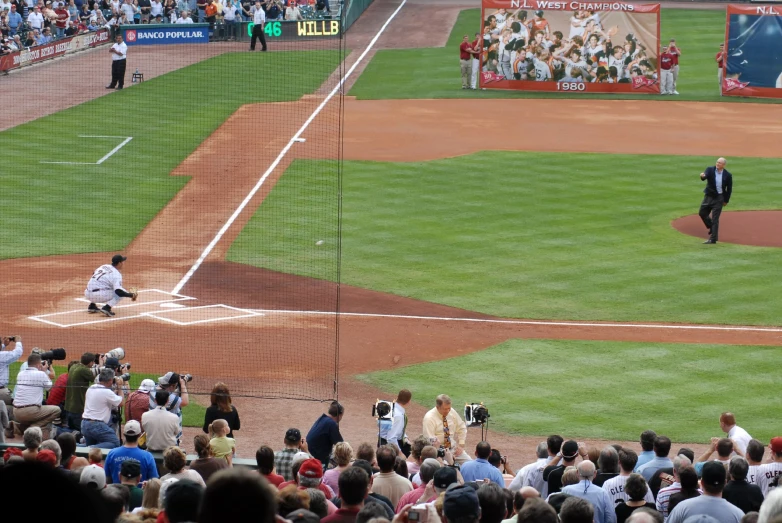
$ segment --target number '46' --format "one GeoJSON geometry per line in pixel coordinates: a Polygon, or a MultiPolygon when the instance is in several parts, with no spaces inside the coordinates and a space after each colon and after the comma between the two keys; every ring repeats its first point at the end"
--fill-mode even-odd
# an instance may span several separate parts
{"type": "Polygon", "coordinates": [[[277,37],[281,36],[281,22],[270,22],[265,25],[264,29],[264,33],[268,36],[272,36],[277,37]]]}

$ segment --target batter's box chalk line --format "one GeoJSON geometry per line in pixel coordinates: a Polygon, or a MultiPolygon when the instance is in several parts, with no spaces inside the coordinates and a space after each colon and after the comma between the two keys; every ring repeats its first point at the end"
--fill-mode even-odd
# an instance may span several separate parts
{"type": "Polygon", "coordinates": [[[217,321],[223,321],[243,318],[258,317],[262,317],[266,314],[250,310],[238,308],[222,304],[191,307],[185,307],[172,310],[141,313],[145,316],[151,317],[181,326],[185,326],[205,323],[217,321]],[[240,312],[240,315],[221,316],[196,320],[180,321],[174,319],[166,316],[182,315],[179,313],[187,313],[194,310],[201,309],[214,309],[219,308],[240,312]]]}

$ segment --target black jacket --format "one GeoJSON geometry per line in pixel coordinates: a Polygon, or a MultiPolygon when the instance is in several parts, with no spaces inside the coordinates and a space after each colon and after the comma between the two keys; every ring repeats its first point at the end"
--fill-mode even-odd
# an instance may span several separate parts
{"type": "MultiPolygon", "coordinates": [[[[711,197],[717,197],[718,193],[716,187],[716,168],[713,166],[706,168],[704,172],[707,184],[704,190],[704,194],[711,197]]],[[[729,203],[732,190],[732,175],[728,170],[723,169],[722,185],[723,193],[723,200],[725,204],[729,203]]]]}
{"type": "Polygon", "coordinates": [[[725,487],[723,493],[723,498],[743,511],[745,514],[752,511],[759,511],[760,507],[764,500],[763,494],[760,488],[756,485],[752,485],[744,481],[729,481],[725,487]]]}

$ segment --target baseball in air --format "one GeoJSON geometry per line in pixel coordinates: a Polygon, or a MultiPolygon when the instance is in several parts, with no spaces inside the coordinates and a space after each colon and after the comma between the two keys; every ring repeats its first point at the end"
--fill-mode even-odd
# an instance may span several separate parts
{"type": "Polygon", "coordinates": [[[316,245],[321,246],[319,245],[323,245],[324,241],[322,240],[318,240],[316,243],[316,245]]]}

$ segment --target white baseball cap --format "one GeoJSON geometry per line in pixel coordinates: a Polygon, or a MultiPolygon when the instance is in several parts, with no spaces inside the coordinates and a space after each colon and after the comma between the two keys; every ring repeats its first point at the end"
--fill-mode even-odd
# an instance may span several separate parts
{"type": "Polygon", "coordinates": [[[151,393],[155,388],[155,382],[151,379],[143,379],[138,389],[138,391],[146,392],[147,393],[151,393]]]}
{"type": "Polygon", "coordinates": [[[105,488],[106,482],[106,474],[104,469],[97,465],[89,465],[83,468],[80,477],[79,484],[91,487],[97,490],[101,490],[105,488]]]}

